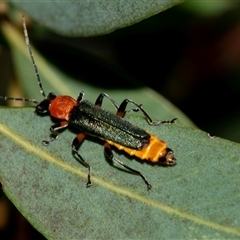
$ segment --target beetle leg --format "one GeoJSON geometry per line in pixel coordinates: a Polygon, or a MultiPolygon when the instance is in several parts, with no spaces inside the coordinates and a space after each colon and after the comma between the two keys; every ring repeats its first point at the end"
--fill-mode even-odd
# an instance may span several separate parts
{"type": "Polygon", "coordinates": [[[119,107],[118,105],[108,94],[104,93],[100,93],[98,97],[95,102],[95,105],[99,107],[103,106],[102,105],[103,99],[105,96],[112,104],[115,108],[116,109],[120,108],[119,107]]]}
{"type": "MultiPolygon", "coordinates": [[[[100,93],[95,103],[96,106],[100,107],[102,106],[103,98],[106,97],[112,104],[115,108],[117,111],[119,108],[118,104],[107,94],[105,93],[100,93]]],[[[139,111],[139,107],[136,107],[136,108],[125,111],[125,112],[129,112],[127,113],[134,111],[134,112],[138,112],[139,111]]]]}
{"type": "Polygon", "coordinates": [[[82,132],[78,134],[75,138],[72,143],[72,150],[74,154],[76,154],[81,163],[88,169],[88,180],[86,186],[86,187],[90,187],[92,184],[91,180],[91,176],[89,175],[91,175],[90,171],[91,173],[91,168],[90,166],[77,151],[80,145],[83,141],[85,139],[86,135],[86,134],[82,132]]]}
{"type": "Polygon", "coordinates": [[[42,141],[43,145],[47,146],[48,144],[56,139],[57,139],[57,138],[60,133],[56,130],[61,130],[67,127],[68,126],[68,122],[66,121],[61,121],[63,122],[58,122],[53,125],[50,127],[51,135],[52,135],[51,139],[47,141],[48,140],[44,140],[42,141]]]}
{"type": "Polygon", "coordinates": [[[147,189],[150,190],[152,186],[149,183],[145,177],[141,172],[129,167],[120,161],[116,158],[114,156],[110,146],[106,141],[104,144],[104,152],[108,159],[111,159],[109,160],[114,161],[131,172],[135,174],[140,176],[143,180],[147,186],[147,189]]]}
{"type": "Polygon", "coordinates": [[[117,112],[117,116],[122,117],[124,117],[127,111],[126,110],[127,104],[130,103],[134,105],[143,113],[146,118],[148,123],[151,125],[158,125],[168,123],[175,123],[177,120],[177,118],[171,119],[173,120],[159,121],[153,121],[152,119],[145,111],[142,107],[142,104],[138,104],[133,101],[129,99],[125,99],[120,105],[117,112]]]}
{"type": "Polygon", "coordinates": [[[81,91],[78,96],[77,98],[77,102],[78,104],[82,101],[84,96],[84,93],[85,92],[81,91]]]}

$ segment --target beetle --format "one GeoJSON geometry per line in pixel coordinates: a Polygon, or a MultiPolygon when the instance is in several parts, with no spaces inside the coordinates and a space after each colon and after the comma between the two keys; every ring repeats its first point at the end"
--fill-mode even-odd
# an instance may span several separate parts
{"type": "Polygon", "coordinates": [[[100,93],[94,104],[89,101],[84,99],[84,93],[82,90],[76,99],[69,96],[62,95],[58,96],[51,92],[47,96],[43,89],[40,77],[31,48],[25,21],[24,16],[22,16],[25,40],[34,69],[40,92],[43,98],[40,102],[34,99],[6,97],[2,96],[0,98],[6,100],[10,100],[30,102],[36,104],[35,113],[42,115],[47,114],[54,118],[58,121],[50,127],[51,135],[51,139],[42,141],[43,145],[47,145],[58,137],[59,131],[71,126],[77,129],[79,132],[72,142],[72,153],[76,155],[78,159],[88,170],[87,175],[88,177],[86,185],[88,187],[92,186],[91,175],[91,169],[90,165],[81,155],[78,151],[81,144],[88,135],[104,140],[104,153],[108,159],[115,162],[131,172],[141,177],[147,186],[148,191],[152,187],[144,175],[140,172],[126,165],[114,157],[111,146],[124,151],[128,154],[137,158],[155,163],[161,163],[168,166],[176,165],[176,160],[173,151],[167,147],[166,143],[155,136],[136,126],[124,119],[125,114],[131,112],[142,112],[147,121],[150,125],[160,125],[166,123],[175,123],[177,119],[175,118],[169,121],[153,121],[149,115],[145,111],[142,107],[142,104],[138,104],[130,99],[125,99],[119,106],[107,93],[100,93]],[[108,99],[117,111],[116,114],[114,114],[105,109],[101,108],[104,98],[108,99]],[[134,108],[130,110],[126,110],[128,104],[132,104],[134,108]]]}

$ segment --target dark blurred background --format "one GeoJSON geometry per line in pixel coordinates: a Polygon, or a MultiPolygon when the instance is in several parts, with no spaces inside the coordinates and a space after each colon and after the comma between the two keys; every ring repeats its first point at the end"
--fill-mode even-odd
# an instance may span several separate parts
{"type": "MultiPolygon", "coordinates": [[[[62,37],[48,31],[42,30],[34,23],[29,29],[31,33],[31,41],[44,56],[69,74],[80,77],[91,83],[107,88],[119,88],[130,87],[128,79],[137,80],[139,86],[148,86],[164,96],[181,110],[201,129],[214,135],[234,141],[240,142],[240,113],[237,100],[240,92],[240,2],[236,1],[206,2],[195,2],[191,1],[174,7],[132,26],[118,30],[108,35],[91,38],[71,38],[62,37]],[[81,66],[81,71],[79,74],[79,66],[81,66]]],[[[34,231],[6,198],[4,195],[0,199],[0,239],[44,239],[38,232],[34,231]]],[[[0,32],[0,78],[1,84],[0,95],[5,95],[12,79],[16,78],[10,52],[0,32]]],[[[9,8],[4,9],[0,2],[0,14],[6,18],[9,8]]]]}

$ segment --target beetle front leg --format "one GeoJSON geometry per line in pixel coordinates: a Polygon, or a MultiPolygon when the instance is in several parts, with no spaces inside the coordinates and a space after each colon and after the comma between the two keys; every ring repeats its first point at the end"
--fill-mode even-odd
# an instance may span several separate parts
{"type": "Polygon", "coordinates": [[[159,121],[153,121],[152,119],[145,111],[142,107],[142,104],[138,104],[133,101],[129,99],[125,99],[120,105],[117,112],[117,116],[122,117],[124,117],[127,111],[126,110],[127,104],[130,103],[134,105],[143,113],[146,118],[148,123],[151,125],[158,125],[167,123],[171,123],[171,124],[176,122],[177,120],[177,118],[171,119],[173,120],[159,121]]]}
{"type": "Polygon", "coordinates": [[[68,126],[68,122],[66,121],[61,121],[63,122],[58,122],[51,126],[50,129],[52,135],[53,135],[50,140],[46,141],[48,140],[44,140],[42,141],[43,145],[47,146],[48,144],[49,146],[49,143],[55,140],[55,138],[56,140],[58,136],[60,133],[56,130],[61,130],[67,127],[68,126]]]}
{"type": "Polygon", "coordinates": [[[92,185],[91,178],[91,169],[90,164],[86,162],[83,158],[78,152],[79,151],[77,151],[81,144],[84,140],[86,136],[86,134],[82,132],[83,133],[79,133],[75,138],[72,143],[72,150],[74,154],[76,154],[81,163],[88,169],[88,180],[86,186],[86,187],[90,187],[92,185]]]}
{"type": "Polygon", "coordinates": [[[146,178],[141,172],[129,167],[120,161],[116,158],[114,156],[110,146],[106,141],[104,144],[104,152],[108,159],[112,161],[116,161],[115,162],[128,170],[133,173],[140,176],[143,180],[147,186],[147,189],[150,190],[152,188],[151,183],[150,185],[146,178]]]}

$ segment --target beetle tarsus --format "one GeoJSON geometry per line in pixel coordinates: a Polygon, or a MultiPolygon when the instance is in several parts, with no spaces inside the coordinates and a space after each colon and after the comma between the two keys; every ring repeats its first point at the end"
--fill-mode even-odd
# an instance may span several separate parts
{"type": "Polygon", "coordinates": [[[87,188],[92,186],[92,183],[89,177],[87,184],[86,185],[87,188]]]}
{"type": "Polygon", "coordinates": [[[147,190],[151,190],[152,186],[153,185],[148,184],[147,186],[147,190]]]}

